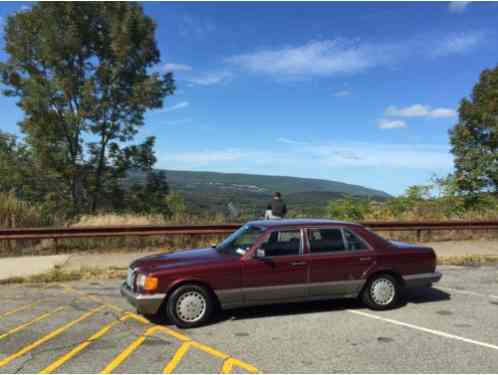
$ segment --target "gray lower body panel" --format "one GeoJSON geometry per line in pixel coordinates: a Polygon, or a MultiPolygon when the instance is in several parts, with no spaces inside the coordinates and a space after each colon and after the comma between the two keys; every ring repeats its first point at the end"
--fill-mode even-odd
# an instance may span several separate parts
{"type": "Polygon", "coordinates": [[[136,307],[137,311],[142,314],[148,315],[152,315],[156,313],[164,300],[166,294],[157,294],[149,295],[139,294],[134,292],[128,287],[126,283],[122,283],[120,290],[121,294],[132,306],[136,307]]]}
{"type": "MultiPolygon", "coordinates": [[[[362,280],[350,280],[330,282],[298,284],[278,286],[269,286],[254,288],[247,288],[215,290],[217,296],[223,309],[228,309],[246,306],[278,303],[297,302],[345,298],[357,298],[366,282],[363,278],[362,280]],[[299,289],[300,293],[296,294],[299,289]]],[[[402,276],[407,287],[428,286],[439,281],[442,276],[440,272],[428,273],[410,275],[402,276]]]]}
{"type": "Polygon", "coordinates": [[[214,290],[223,309],[228,309],[246,306],[282,303],[298,302],[344,298],[356,298],[361,290],[366,280],[349,280],[345,281],[315,283],[307,284],[309,283],[275,286],[270,286],[249,288],[214,290]]]}
{"type": "Polygon", "coordinates": [[[436,282],[437,282],[441,279],[442,275],[440,272],[435,272],[433,273],[416,274],[403,276],[403,278],[407,287],[429,286],[436,282]]]}

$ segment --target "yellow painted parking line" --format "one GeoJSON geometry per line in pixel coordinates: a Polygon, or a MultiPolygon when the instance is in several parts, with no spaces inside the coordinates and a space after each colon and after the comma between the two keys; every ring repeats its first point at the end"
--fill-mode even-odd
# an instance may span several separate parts
{"type": "MultiPolygon", "coordinates": [[[[166,334],[167,335],[172,336],[181,341],[191,341],[191,339],[187,336],[180,333],[170,328],[164,326],[154,325],[148,329],[146,335],[150,336],[158,332],[161,332],[166,334]]],[[[136,320],[145,324],[151,324],[148,320],[141,316],[133,313],[130,313],[130,317],[136,320]]]]}
{"type": "Polygon", "coordinates": [[[231,373],[233,369],[234,366],[236,366],[247,371],[251,373],[260,373],[258,369],[255,367],[247,363],[241,361],[234,358],[230,358],[225,361],[221,370],[221,373],[231,373]]]}
{"type": "MultiPolygon", "coordinates": [[[[223,359],[222,373],[227,373],[231,372],[234,366],[238,367],[252,373],[260,373],[257,368],[247,363],[231,357],[227,354],[211,347],[193,340],[189,337],[173,329],[163,326],[155,325],[146,329],[144,333],[136,339],[127,347],[107,364],[99,373],[107,374],[111,373],[129,357],[134,351],[140,347],[147,338],[157,333],[162,333],[175,338],[182,342],[182,344],[173,357],[166,365],[162,372],[166,373],[170,373],[176,368],[190,348],[193,347],[211,355],[223,359]]],[[[86,299],[90,299],[114,310],[120,312],[124,312],[125,310],[115,305],[109,304],[97,297],[90,295],[68,286],[60,285],[66,292],[75,293],[86,299]]],[[[150,321],[140,315],[131,312],[127,312],[126,319],[133,319],[143,324],[150,324],[150,321]]],[[[87,345],[80,350],[84,349],[87,345]]]]}
{"type": "Polygon", "coordinates": [[[189,349],[191,345],[190,342],[184,342],[180,347],[175,353],[173,357],[164,368],[163,373],[167,374],[172,373],[179,363],[183,358],[189,349]]]}
{"type": "Polygon", "coordinates": [[[63,291],[71,293],[80,295],[80,296],[93,301],[97,303],[102,304],[111,309],[120,313],[126,311],[122,308],[112,304],[110,304],[104,301],[98,297],[90,295],[86,293],[80,291],[74,288],[64,285],[61,284],[60,286],[63,290],[63,291]]]}
{"type": "Polygon", "coordinates": [[[56,308],[55,310],[45,313],[35,318],[16,327],[0,335],[0,340],[1,340],[11,335],[24,329],[37,322],[41,321],[58,312],[59,312],[65,308],[64,306],[62,307],[56,308]]]}
{"type": "Polygon", "coordinates": [[[91,344],[96,341],[103,336],[114,326],[124,319],[124,317],[119,320],[114,321],[106,325],[93,335],[84,341],[67,353],[63,355],[44,369],[40,371],[40,374],[47,374],[51,373],[82,351],[91,344]]]}
{"type": "Polygon", "coordinates": [[[16,313],[27,309],[36,305],[37,304],[42,302],[43,301],[39,301],[35,302],[21,306],[9,311],[1,313],[0,315],[0,319],[2,319],[8,316],[12,315],[16,313]]]}
{"type": "Polygon", "coordinates": [[[106,307],[104,306],[101,306],[89,311],[82,315],[78,318],[63,325],[39,339],[26,346],[13,354],[1,360],[0,361],[0,369],[12,361],[30,352],[34,349],[48,341],[56,337],[68,329],[80,322],[94,315],[106,307]]]}
{"type": "Polygon", "coordinates": [[[123,362],[145,341],[146,337],[144,334],[134,341],[122,352],[107,364],[104,369],[99,372],[103,374],[108,374],[112,373],[114,369],[120,365],[123,362]]]}
{"type": "Polygon", "coordinates": [[[192,346],[213,356],[218,357],[224,360],[231,357],[227,354],[222,352],[208,346],[195,341],[193,341],[189,343],[192,346]]]}
{"type": "MultiPolygon", "coordinates": [[[[101,373],[108,374],[113,372],[115,368],[125,361],[136,349],[142,345],[146,338],[151,336],[158,332],[161,332],[174,337],[182,341],[191,340],[186,336],[182,335],[166,327],[156,325],[148,328],[145,330],[144,334],[139,337],[134,341],[130,345],[107,364],[101,372],[101,373]]],[[[129,313],[128,316],[133,319],[145,324],[150,323],[146,319],[138,315],[133,313],[129,313]]]]}

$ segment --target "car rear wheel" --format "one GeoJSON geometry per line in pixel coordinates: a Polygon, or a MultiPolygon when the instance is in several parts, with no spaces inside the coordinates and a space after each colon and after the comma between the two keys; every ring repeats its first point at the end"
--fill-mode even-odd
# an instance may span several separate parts
{"type": "Polygon", "coordinates": [[[386,310],[395,307],[398,303],[399,299],[400,289],[397,281],[393,276],[386,274],[380,274],[371,278],[368,282],[362,293],[362,299],[365,304],[372,309],[377,310],[386,310]]]}
{"type": "Polygon", "coordinates": [[[187,284],[179,287],[169,296],[166,307],[167,316],[175,325],[181,328],[189,328],[199,326],[207,322],[212,315],[214,302],[210,292],[205,288],[199,285],[191,284],[187,284]]]}

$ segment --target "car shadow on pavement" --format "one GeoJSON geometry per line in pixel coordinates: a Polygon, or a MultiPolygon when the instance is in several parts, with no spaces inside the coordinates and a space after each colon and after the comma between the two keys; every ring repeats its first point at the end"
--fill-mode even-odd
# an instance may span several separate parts
{"type": "MultiPolygon", "coordinates": [[[[306,314],[310,313],[340,311],[341,310],[365,308],[365,305],[358,299],[336,299],[331,300],[296,303],[277,304],[258,306],[254,306],[219,312],[211,323],[214,324],[229,320],[257,319],[263,317],[286,315],[306,314]]],[[[402,294],[402,300],[397,308],[401,308],[405,305],[411,303],[419,304],[443,301],[450,299],[450,294],[440,290],[432,288],[415,288],[411,289],[405,289],[402,294]]]]}
{"type": "MultiPolygon", "coordinates": [[[[351,309],[359,309],[367,307],[358,299],[336,299],[329,300],[293,303],[273,304],[257,306],[252,306],[223,311],[217,311],[210,322],[205,325],[212,325],[221,323],[230,320],[240,320],[255,319],[274,316],[285,316],[323,312],[330,312],[351,309]]],[[[404,305],[412,303],[419,304],[444,301],[450,299],[450,294],[435,288],[422,288],[408,288],[403,290],[400,304],[397,308],[403,308],[404,305]]],[[[172,324],[164,319],[165,313],[154,317],[147,317],[153,322],[157,324],[172,324]]]]}
{"type": "Polygon", "coordinates": [[[420,304],[425,303],[445,301],[451,299],[451,295],[444,291],[440,290],[436,288],[419,288],[408,288],[404,290],[403,295],[404,304],[411,303],[420,304]]]}

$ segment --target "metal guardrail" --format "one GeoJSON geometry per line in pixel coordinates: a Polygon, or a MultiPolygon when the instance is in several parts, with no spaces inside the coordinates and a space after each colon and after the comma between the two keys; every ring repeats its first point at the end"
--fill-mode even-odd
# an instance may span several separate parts
{"type": "MultiPolygon", "coordinates": [[[[0,240],[30,240],[53,239],[89,238],[112,237],[147,236],[182,235],[221,235],[230,233],[239,228],[242,224],[232,224],[200,225],[141,225],[80,227],[64,228],[28,228],[0,229],[0,240]]],[[[373,230],[389,232],[400,231],[417,231],[417,239],[420,239],[422,231],[445,230],[498,230],[498,220],[488,220],[484,221],[427,221],[423,222],[415,221],[372,221],[359,223],[373,230]]]]}

